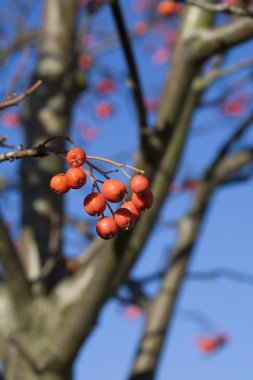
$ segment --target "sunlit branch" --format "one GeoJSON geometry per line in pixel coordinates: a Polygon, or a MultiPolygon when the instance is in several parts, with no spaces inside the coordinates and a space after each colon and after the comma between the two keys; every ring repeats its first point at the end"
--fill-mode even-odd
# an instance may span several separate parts
{"type": "Polygon", "coordinates": [[[245,18],[234,22],[224,26],[214,28],[207,31],[201,31],[190,38],[188,42],[188,49],[189,59],[196,63],[200,63],[203,62],[213,55],[225,51],[229,48],[235,46],[252,38],[253,34],[253,19],[245,18]]]}
{"type": "MultiPolygon", "coordinates": [[[[163,276],[160,290],[158,294],[151,303],[147,317],[146,323],[135,360],[130,379],[135,380],[139,378],[153,378],[155,373],[167,330],[174,310],[174,306],[184,278],[187,272],[187,268],[207,211],[212,198],[213,194],[220,182],[233,172],[243,168],[246,165],[253,160],[253,151],[247,151],[238,152],[230,156],[223,155],[223,147],[218,153],[216,158],[210,168],[204,176],[199,186],[193,203],[190,210],[186,216],[182,218],[179,224],[179,230],[177,239],[172,251],[171,260],[163,276]],[[151,377],[145,377],[146,372],[151,377]]],[[[232,138],[225,145],[230,146],[232,138]]]]}
{"type": "Polygon", "coordinates": [[[196,6],[208,11],[217,13],[222,12],[226,12],[226,13],[238,16],[242,16],[253,17],[253,13],[252,11],[235,6],[232,6],[226,3],[217,4],[213,4],[206,2],[205,2],[198,0],[185,0],[188,4],[196,6]]]}

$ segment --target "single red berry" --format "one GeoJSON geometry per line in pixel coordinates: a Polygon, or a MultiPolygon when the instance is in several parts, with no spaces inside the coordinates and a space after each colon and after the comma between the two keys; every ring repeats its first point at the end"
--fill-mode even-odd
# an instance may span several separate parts
{"type": "Polygon", "coordinates": [[[118,228],[125,231],[129,230],[134,226],[135,222],[135,217],[131,211],[130,211],[126,208],[120,208],[114,212],[114,219],[116,223],[118,228]]]}
{"type": "Polygon", "coordinates": [[[66,158],[69,164],[74,167],[79,167],[83,165],[86,161],[86,154],[83,149],[77,148],[72,148],[67,154],[66,158]]]}
{"type": "Polygon", "coordinates": [[[86,181],[86,175],[84,170],[80,168],[73,168],[75,167],[71,168],[67,171],[66,176],[69,187],[74,189],[78,189],[85,185],[86,181]]]}
{"type": "Polygon", "coordinates": [[[102,214],[104,211],[106,207],[106,202],[104,196],[99,193],[95,192],[88,194],[84,200],[84,208],[87,213],[92,216],[96,216],[96,217],[102,214]]]}
{"type": "Polygon", "coordinates": [[[137,175],[132,178],[130,186],[132,190],[133,191],[138,194],[141,194],[145,192],[149,187],[149,183],[147,178],[143,175],[137,175]]]}
{"type": "Polygon", "coordinates": [[[115,91],[116,87],[116,84],[114,80],[110,78],[104,78],[97,84],[96,88],[96,92],[100,94],[106,94],[115,91]]]}
{"type": "Polygon", "coordinates": [[[101,188],[101,191],[103,195],[106,199],[107,200],[113,203],[116,203],[122,201],[124,197],[127,192],[127,189],[124,183],[118,180],[114,179],[109,179],[104,182],[101,188]]]}
{"type": "Polygon", "coordinates": [[[141,216],[141,211],[136,207],[132,201],[127,201],[129,202],[124,202],[121,207],[122,208],[128,209],[134,216],[135,218],[135,222],[139,221],[139,220],[141,216]]]}
{"type": "Polygon", "coordinates": [[[61,173],[52,177],[50,184],[51,189],[58,194],[60,194],[62,195],[68,192],[70,188],[66,178],[66,174],[65,173],[61,173]]]}
{"type": "Polygon", "coordinates": [[[103,102],[98,103],[95,107],[95,116],[99,119],[106,119],[112,115],[113,111],[114,111],[113,106],[111,103],[103,101],[105,102],[103,102]]]}
{"type": "Polygon", "coordinates": [[[144,194],[139,195],[135,193],[132,194],[132,201],[135,206],[140,210],[150,209],[153,203],[153,194],[151,190],[149,189],[142,193],[144,194]]]}
{"type": "Polygon", "coordinates": [[[173,1],[169,0],[165,0],[160,2],[157,7],[157,13],[163,16],[167,16],[173,14],[175,14],[179,12],[179,9],[178,4],[177,4],[173,1]]]}
{"type": "Polygon", "coordinates": [[[82,70],[87,70],[91,68],[93,64],[93,62],[92,57],[87,54],[83,54],[79,56],[78,61],[78,67],[82,70]]]}
{"type": "Polygon", "coordinates": [[[96,225],[96,231],[98,235],[102,238],[106,240],[110,239],[116,235],[118,228],[116,224],[116,223],[112,217],[101,217],[103,218],[99,219],[96,225]]]}

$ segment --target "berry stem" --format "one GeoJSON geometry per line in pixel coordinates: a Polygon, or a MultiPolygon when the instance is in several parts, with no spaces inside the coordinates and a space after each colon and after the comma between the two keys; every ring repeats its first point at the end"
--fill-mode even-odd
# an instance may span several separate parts
{"type": "Polygon", "coordinates": [[[116,166],[119,168],[120,168],[124,167],[143,174],[144,172],[144,171],[130,165],[128,165],[124,163],[119,163],[115,161],[101,157],[95,156],[88,156],[87,154],[87,159],[92,160],[96,160],[106,162],[116,166]]]}
{"type": "MultiPolygon", "coordinates": [[[[90,169],[90,172],[87,172],[87,173],[89,176],[92,182],[92,185],[97,189],[100,194],[101,194],[101,191],[97,183],[97,181],[95,177],[94,178],[93,169],[93,165],[88,162],[87,163],[90,169]]],[[[106,203],[106,204],[110,211],[113,216],[114,212],[109,203],[108,202],[107,200],[106,203]]],[[[101,172],[99,168],[98,168],[95,170],[99,169],[98,171],[101,172]]],[[[104,175],[106,174],[100,173],[104,175]]]]}
{"type": "Polygon", "coordinates": [[[56,135],[57,136],[53,136],[47,139],[42,143],[38,146],[45,146],[50,142],[57,139],[64,139],[69,142],[70,142],[70,143],[74,149],[76,146],[74,142],[68,134],[68,136],[56,135]]]}
{"type": "Polygon", "coordinates": [[[101,169],[95,165],[87,161],[86,161],[90,168],[94,169],[95,170],[105,177],[106,179],[110,179],[110,176],[109,178],[108,173],[111,173],[109,172],[105,172],[101,169]]]}

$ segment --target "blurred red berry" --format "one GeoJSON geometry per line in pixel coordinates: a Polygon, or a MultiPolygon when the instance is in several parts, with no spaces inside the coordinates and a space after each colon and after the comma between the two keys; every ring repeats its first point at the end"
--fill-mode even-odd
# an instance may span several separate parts
{"type": "Polygon", "coordinates": [[[9,112],[7,113],[3,113],[5,114],[1,115],[1,123],[5,125],[4,126],[8,128],[9,127],[18,127],[20,124],[20,116],[13,112],[9,112]]]}
{"type": "Polygon", "coordinates": [[[241,116],[241,115],[245,109],[246,105],[246,98],[242,97],[238,97],[237,99],[230,100],[221,104],[220,107],[221,111],[225,114],[229,116],[241,116]]]}
{"type": "Polygon", "coordinates": [[[126,307],[124,311],[124,313],[127,319],[134,320],[138,318],[142,314],[142,310],[139,306],[135,305],[131,305],[127,307],[126,307]]]}
{"type": "Polygon", "coordinates": [[[166,63],[169,62],[169,61],[171,57],[171,50],[166,47],[164,47],[159,49],[153,54],[152,58],[153,62],[158,65],[161,65],[166,63]]]}
{"type": "Polygon", "coordinates": [[[101,102],[97,104],[96,103],[95,110],[95,116],[99,119],[106,119],[112,115],[113,111],[113,107],[111,103],[107,102],[101,102]]]}
{"type": "Polygon", "coordinates": [[[133,28],[133,33],[138,36],[141,36],[147,33],[149,29],[149,27],[147,23],[143,21],[140,21],[136,23],[133,28]]]}
{"type": "Polygon", "coordinates": [[[87,54],[83,54],[79,56],[78,61],[78,67],[82,70],[87,70],[91,68],[93,63],[92,57],[87,54]]]}
{"type": "Polygon", "coordinates": [[[98,94],[105,94],[110,93],[116,90],[116,84],[114,80],[110,78],[104,78],[98,83],[95,89],[98,94]]]}
{"type": "Polygon", "coordinates": [[[173,14],[177,14],[181,11],[181,7],[174,1],[170,0],[163,0],[165,1],[160,1],[160,2],[157,6],[157,13],[162,16],[168,16],[173,14]]]}

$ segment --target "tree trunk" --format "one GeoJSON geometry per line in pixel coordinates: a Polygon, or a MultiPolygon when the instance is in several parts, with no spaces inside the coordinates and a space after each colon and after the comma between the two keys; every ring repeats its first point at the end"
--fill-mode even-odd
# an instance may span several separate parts
{"type": "Polygon", "coordinates": [[[36,370],[28,360],[21,355],[18,351],[18,349],[12,346],[9,351],[9,355],[6,362],[5,367],[5,375],[4,379],[7,380],[72,380],[72,373],[71,369],[67,370],[61,373],[59,372],[53,372],[49,370],[36,370]]]}

